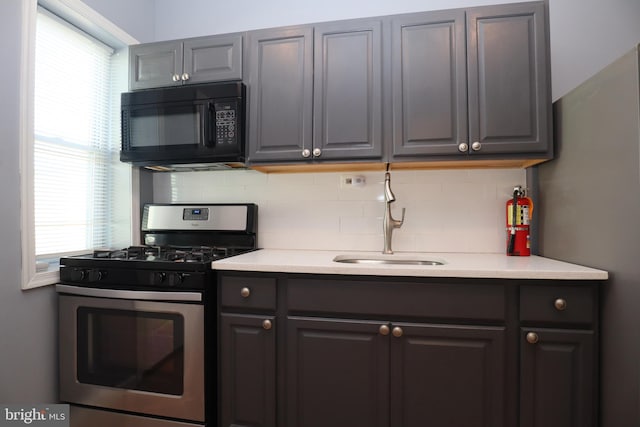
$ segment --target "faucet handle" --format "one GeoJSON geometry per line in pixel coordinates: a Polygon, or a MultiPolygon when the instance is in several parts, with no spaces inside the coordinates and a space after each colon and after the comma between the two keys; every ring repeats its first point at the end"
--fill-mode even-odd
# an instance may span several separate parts
{"type": "Polygon", "coordinates": [[[403,225],[405,217],[405,213],[406,209],[404,208],[402,208],[402,216],[400,220],[396,220],[392,218],[394,228],[399,228],[403,225]]]}

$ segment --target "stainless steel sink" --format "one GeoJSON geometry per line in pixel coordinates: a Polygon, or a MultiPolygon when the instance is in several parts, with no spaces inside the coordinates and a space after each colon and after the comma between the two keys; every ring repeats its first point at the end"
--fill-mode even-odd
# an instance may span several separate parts
{"type": "Polygon", "coordinates": [[[387,264],[396,265],[409,265],[432,266],[446,265],[445,260],[440,260],[428,258],[414,257],[395,255],[338,255],[332,260],[335,262],[357,264],[379,264],[383,265],[387,264]]]}

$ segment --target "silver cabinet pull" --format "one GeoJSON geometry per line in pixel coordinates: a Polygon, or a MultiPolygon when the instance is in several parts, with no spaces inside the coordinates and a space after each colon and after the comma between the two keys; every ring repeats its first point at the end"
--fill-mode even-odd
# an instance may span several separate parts
{"type": "Polygon", "coordinates": [[[554,301],[554,307],[559,311],[564,311],[567,307],[567,302],[566,300],[562,298],[559,298],[554,301]]]}
{"type": "Polygon", "coordinates": [[[379,329],[380,336],[381,335],[385,336],[389,335],[390,331],[390,329],[388,325],[381,325],[379,329]]]}
{"type": "Polygon", "coordinates": [[[539,337],[537,333],[533,332],[529,332],[528,334],[527,332],[526,338],[527,342],[531,344],[535,344],[538,343],[539,339],[539,337]]]}
{"type": "Polygon", "coordinates": [[[243,298],[247,298],[249,297],[251,293],[250,288],[246,287],[243,287],[240,292],[240,293],[243,298]]]}
{"type": "Polygon", "coordinates": [[[181,77],[182,82],[183,81],[186,81],[190,79],[190,75],[187,73],[183,73],[181,77]]]}
{"type": "Polygon", "coordinates": [[[180,76],[178,74],[174,74],[172,77],[172,79],[175,83],[176,82],[180,81],[180,76]]]}
{"type": "Polygon", "coordinates": [[[469,148],[468,144],[466,143],[460,143],[458,147],[458,150],[461,152],[467,152],[469,148]]]}
{"type": "Polygon", "coordinates": [[[320,157],[322,153],[322,150],[319,148],[315,148],[313,151],[313,156],[316,157],[320,157]]]}
{"type": "Polygon", "coordinates": [[[400,337],[403,335],[403,331],[402,328],[398,327],[394,327],[392,331],[393,336],[396,337],[400,337]]]}
{"type": "Polygon", "coordinates": [[[312,152],[308,149],[303,149],[301,155],[302,153],[302,157],[306,158],[310,157],[311,153],[312,152]]]}
{"type": "Polygon", "coordinates": [[[267,319],[262,322],[262,326],[264,330],[268,330],[272,329],[273,326],[271,321],[267,319]]]}
{"type": "Polygon", "coordinates": [[[473,151],[478,151],[482,148],[482,144],[480,142],[476,141],[472,143],[471,147],[473,151]]]}

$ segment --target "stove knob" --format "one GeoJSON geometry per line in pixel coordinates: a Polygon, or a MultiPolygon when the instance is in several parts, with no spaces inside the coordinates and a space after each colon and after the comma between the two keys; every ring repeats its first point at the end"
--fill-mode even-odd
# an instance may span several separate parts
{"type": "Polygon", "coordinates": [[[185,275],[184,273],[177,273],[176,275],[175,273],[175,278],[174,283],[177,285],[184,283],[185,275]]]}
{"type": "Polygon", "coordinates": [[[166,277],[166,274],[163,272],[155,272],[154,274],[153,272],[152,283],[154,285],[159,285],[163,283],[166,277]]]}
{"type": "Polygon", "coordinates": [[[86,277],[86,272],[83,270],[75,269],[71,271],[70,276],[71,281],[78,282],[83,281],[86,277]]]}
{"type": "Polygon", "coordinates": [[[173,287],[178,286],[183,283],[184,279],[184,274],[182,273],[174,273],[169,276],[169,280],[168,285],[169,287],[173,287]]]}
{"type": "Polygon", "coordinates": [[[102,271],[98,270],[89,270],[88,275],[88,281],[91,282],[96,282],[100,281],[104,278],[104,274],[102,271]]]}

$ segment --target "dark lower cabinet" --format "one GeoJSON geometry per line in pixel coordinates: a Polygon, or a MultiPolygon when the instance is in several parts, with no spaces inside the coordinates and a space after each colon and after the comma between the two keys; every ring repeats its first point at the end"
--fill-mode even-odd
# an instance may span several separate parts
{"type": "Polygon", "coordinates": [[[219,272],[219,406],[221,427],[598,427],[598,282],[575,281],[386,277],[247,272],[219,272]]]}
{"type": "Polygon", "coordinates": [[[289,317],[287,321],[287,403],[287,427],[388,427],[389,399],[389,339],[378,331],[385,323],[354,320],[320,319],[289,317]]]}
{"type": "Polygon", "coordinates": [[[219,351],[221,388],[220,397],[221,425],[227,427],[276,427],[276,343],[274,325],[274,317],[270,316],[230,314],[222,313],[220,327],[221,334],[219,351]]]}
{"type": "Polygon", "coordinates": [[[597,427],[597,408],[595,384],[595,339],[593,330],[576,330],[523,328],[521,334],[521,406],[520,427],[597,427]]]}
{"type": "Polygon", "coordinates": [[[404,427],[444,426],[449,427],[501,427],[505,425],[504,397],[505,393],[505,327],[498,327],[392,323],[390,367],[391,376],[391,426],[404,427]]]}
{"type": "Polygon", "coordinates": [[[375,322],[371,321],[290,317],[287,321],[287,390],[288,426],[386,427],[390,426],[407,427],[435,426],[504,427],[505,327],[494,327],[375,322]]]}

